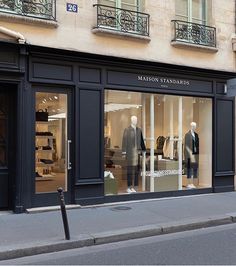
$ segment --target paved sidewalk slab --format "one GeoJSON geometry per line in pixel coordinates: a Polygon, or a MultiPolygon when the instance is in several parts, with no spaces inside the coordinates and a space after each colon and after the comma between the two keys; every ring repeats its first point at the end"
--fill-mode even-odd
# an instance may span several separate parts
{"type": "Polygon", "coordinates": [[[146,201],[121,203],[102,206],[84,207],[77,209],[72,209],[68,210],[68,218],[70,229],[71,241],[64,240],[64,231],[60,211],[53,211],[30,214],[10,214],[8,213],[0,215],[0,233],[1,237],[0,246],[0,260],[13,258],[80,247],[94,245],[132,239],[177,232],[225,224],[236,223],[236,192],[225,193],[180,197],[178,198],[150,200],[146,201]]]}

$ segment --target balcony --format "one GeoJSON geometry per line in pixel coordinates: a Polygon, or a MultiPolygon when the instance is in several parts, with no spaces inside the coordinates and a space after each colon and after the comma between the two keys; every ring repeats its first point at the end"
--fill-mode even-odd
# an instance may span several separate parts
{"type": "Polygon", "coordinates": [[[149,14],[123,9],[102,5],[97,5],[97,4],[93,6],[96,8],[97,16],[97,20],[95,28],[94,26],[95,34],[97,29],[103,31],[113,33],[115,32],[122,35],[122,33],[130,35],[144,37],[149,38],[149,14]]]}
{"type": "Polygon", "coordinates": [[[56,0],[0,0],[0,13],[12,14],[14,15],[28,17],[39,19],[56,21],[56,0]]]}
{"type": "Polygon", "coordinates": [[[216,47],[216,28],[200,24],[192,23],[184,21],[176,20],[172,20],[172,21],[174,28],[174,37],[171,42],[172,42],[172,45],[177,46],[183,46],[187,47],[188,46],[194,48],[201,48],[211,50],[214,52],[219,51],[216,47]]]}

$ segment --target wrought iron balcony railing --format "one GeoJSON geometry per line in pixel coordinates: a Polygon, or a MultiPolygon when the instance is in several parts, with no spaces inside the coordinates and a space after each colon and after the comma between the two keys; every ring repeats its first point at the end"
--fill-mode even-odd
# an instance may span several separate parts
{"type": "Polygon", "coordinates": [[[56,0],[0,0],[0,12],[9,13],[23,16],[32,17],[49,20],[56,20],[56,0]]]}
{"type": "Polygon", "coordinates": [[[145,36],[149,36],[149,14],[123,9],[111,7],[112,6],[98,5],[97,4],[93,6],[96,7],[97,11],[97,24],[95,28],[104,28],[109,30],[113,30],[121,32],[127,32],[133,34],[145,36]]]}
{"type": "Polygon", "coordinates": [[[174,25],[174,37],[172,41],[175,41],[187,43],[194,44],[211,47],[216,47],[216,28],[200,24],[192,23],[184,21],[176,20],[171,20],[174,25]]]}

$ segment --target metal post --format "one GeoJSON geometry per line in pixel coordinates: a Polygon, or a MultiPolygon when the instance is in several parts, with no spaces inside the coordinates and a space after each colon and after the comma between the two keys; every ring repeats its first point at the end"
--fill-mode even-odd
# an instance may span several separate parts
{"type": "MultiPolygon", "coordinates": [[[[142,125],[143,137],[146,142],[146,97],[144,94],[142,97],[142,125]]],[[[146,189],[146,152],[143,152],[142,155],[142,191],[145,191],[146,189]]]]}
{"type": "Polygon", "coordinates": [[[183,141],[182,139],[183,131],[182,133],[183,119],[183,98],[181,95],[179,98],[179,104],[178,121],[179,125],[178,132],[178,161],[179,167],[178,172],[179,170],[178,179],[178,189],[181,190],[182,190],[182,167],[183,169],[182,162],[182,153],[183,155],[182,146],[183,141]]]}
{"type": "Polygon", "coordinates": [[[154,114],[155,110],[154,99],[154,94],[151,94],[150,99],[150,192],[154,192],[154,157],[154,152],[155,146],[154,148],[155,143],[154,134],[155,136],[154,127],[154,118],[155,120],[154,114]]]}
{"type": "Polygon", "coordinates": [[[68,222],[65,203],[64,197],[63,190],[60,186],[57,190],[59,195],[60,204],[62,217],[63,221],[65,236],[66,240],[70,240],[70,235],[68,222]]]}
{"type": "Polygon", "coordinates": [[[173,99],[174,101],[173,97],[170,96],[170,159],[173,160],[174,156],[174,106],[173,99]]]}

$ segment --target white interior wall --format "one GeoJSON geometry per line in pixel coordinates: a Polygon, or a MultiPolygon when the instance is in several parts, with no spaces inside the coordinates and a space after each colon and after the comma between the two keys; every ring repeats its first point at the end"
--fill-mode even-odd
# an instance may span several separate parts
{"type": "Polygon", "coordinates": [[[207,187],[211,187],[212,185],[212,101],[208,99],[200,99],[199,106],[199,123],[198,130],[200,143],[199,148],[200,152],[199,163],[199,185],[202,186],[207,187]]]}

